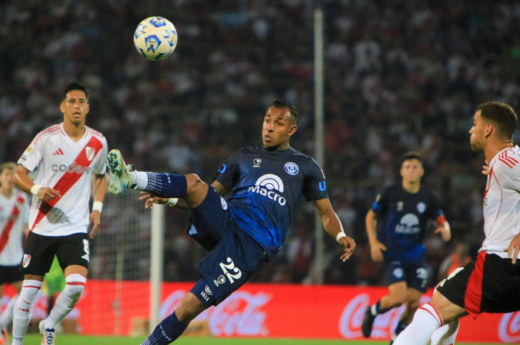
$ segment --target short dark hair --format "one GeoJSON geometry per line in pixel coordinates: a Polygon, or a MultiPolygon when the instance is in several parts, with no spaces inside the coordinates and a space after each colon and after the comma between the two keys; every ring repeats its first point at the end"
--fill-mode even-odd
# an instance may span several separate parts
{"type": "Polygon", "coordinates": [[[274,107],[279,109],[282,108],[288,108],[290,112],[291,115],[295,118],[295,122],[297,121],[298,117],[298,112],[296,107],[292,104],[288,102],[286,102],[282,101],[278,99],[274,101],[270,106],[274,106],[274,107]]]}
{"type": "Polygon", "coordinates": [[[65,99],[67,95],[67,93],[73,90],[79,90],[84,92],[88,101],[89,97],[89,92],[85,85],[81,83],[77,82],[73,82],[69,84],[68,84],[64,90],[62,99],[65,99]]]}
{"type": "Polygon", "coordinates": [[[481,117],[493,123],[496,127],[498,136],[504,139],[512,139],[514,131],[515,131],[518,119],[517,115],[511,106],[502,102],[491,101],[479,105],[476,109],[476,111],[481,111],[481,117]]]}
{"type": "Polygon", "coordinates": [[[422,163],[422,158],[420,154],[417,152],[411,151],[406,153],[402,156],[401,163],[402,165],[405,161],[415,159],[422,163]]]}

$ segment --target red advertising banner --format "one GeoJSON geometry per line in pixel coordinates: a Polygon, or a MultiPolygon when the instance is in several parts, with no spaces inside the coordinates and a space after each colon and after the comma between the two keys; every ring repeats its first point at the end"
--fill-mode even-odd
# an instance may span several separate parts
{"type": "MultiPolygon", "coordinates": [[[[217,307],[206,310],[195,320],[207,322],[212,335],[220,337],[262,337],[285,338],[337,339],[362,339],[361,325],[365,308],[387,293],[387,288],[344,286],[314,286],[258,284],[247,284],[217,307]]],[[[136,320],[148,318],[150,301],[149,296],[150,287],[148,282],[132,282],[94,281],[87,282],[86,290],[76,309],[69,317],[78,318],[80,332],[86,334],[113,334],[130,335],[136,320]]],[[[506,314],[482,314],[477,320],[467,317],[462,320],[458,338],[459,341],[475,341],[513,343],[520,342],[520,312],[506,314]]],[[[182,298],[192,287],[193,283],[164,283],[163,288],[163,296],[160,313],[163,318],[172,313],[182,298]]],[[[389,339],[403,309],[402,306],[376,318],[372,335],[373,339],[389,339]]],[[[45,300],[39,302],[34,311],[35,317],[44,314],[45,300]]],[[[423,302],[430,300],[431,291],[423,298],[423,302]]],[[[7,295],[13,294],[11,290],[6,290],[7,295]]]]}

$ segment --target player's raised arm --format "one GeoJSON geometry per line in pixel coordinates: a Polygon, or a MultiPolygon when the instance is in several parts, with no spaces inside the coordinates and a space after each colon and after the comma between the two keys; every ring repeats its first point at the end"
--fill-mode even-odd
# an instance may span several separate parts
{"type": "Polygon", "coordinates": [[[343,246],[345,253],[340,257],[344,262],[349,259],[353,252],[356,246],[354,240],[345,234],[341,223],[338,216],[334,211],[328,198],[324,199],[318,200],[312,200],[323,224],[325,231],[330,235],[336,239],[339,244],[343,246]]]}

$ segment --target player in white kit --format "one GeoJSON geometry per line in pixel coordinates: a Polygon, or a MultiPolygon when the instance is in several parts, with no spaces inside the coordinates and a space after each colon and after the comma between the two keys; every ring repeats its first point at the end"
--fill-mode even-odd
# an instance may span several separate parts
{"type": "Polygon", "coordinates": [[[25,276],[21,293],[15,305],[13,324],[13,345],[21,345],[31,314],[32,308],[37,299],[45,273],[49,271],[55,254],[64,272],[66,286],[56,300],[55,305],[47,318],[39,324],[42,335],[42,344],[49,345],[54,344],[56,324],[72,310],[79,299],[87,279],[89,259],[89,241],[87,230],[89,224],[94,223],[89,238],[93,238],[99,224],[101,211],[106,189],[105,165],[107,153],[107,141],[101,134],[85,125],[85,118],[89,111],[88,91],[82,84],[72,83],[66,87],[60,108],[64,116],[63,123],[49,127],[38,134],[19,160],[14,182],[24,191],[34,194],[30,212],[28,237],[22,263],[25,276]],[[89,201],[93,192],[94,204],[89,218],[89,201]],[[34,182],[29,176],[30,172],[35,175],[34,182]]]}
{"type": "MultiPolygon", "coordinates": [[[[21,290],[23,278],[21,263],[23,252],[23,233],[27,231],[29,211],[29,203],[26,194],[21,192],[16,189],[13,181],[13,177],[17,167],[16,163],[11,162],[7,162],[0,165],[0,299],[3,295],[5,282],[11,284],[19,295],[21,290]]],[[[6,307],[0,317],[0,345],[8,343],[8,335],[7,328],[12,319],[14,304],[18,295],[14,295],[9,301],[6,307]]]]}
{"type": "Polygon", "coordinates": [[[477,257],[468,264],[452,273],[447,279],[440,283],[430,303],[424,305],[415,313],[413,321],[397,338],[393,345],[413,344],[418,345],[425,345],[432,339],[432,345],[446,345],[455,343],[459,319],[470,314],[474,319],[481,313],[506,313],[520,310],[520,234],[520,151],[513,147],[513,135],[517,122],[517,116],[512,108],[504,103],[489,102],[478,106],[473,118],[473,126],[470,131],[470,142],[472,151],[484,154],[486,159],[490,163],[483,203],[484,225],[485,239],[477,257]]]}

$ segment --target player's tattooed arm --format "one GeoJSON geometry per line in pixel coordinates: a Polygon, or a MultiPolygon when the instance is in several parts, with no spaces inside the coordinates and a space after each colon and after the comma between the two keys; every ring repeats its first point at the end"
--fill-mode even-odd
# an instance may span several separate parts
{"type": "MultiPolygon", "coordinates": [[[[35,185],[35,184],[28,175],[29,175],[30,171],[23,166],[19,165],[15,173],[14,180],[15,185],[23,191],[29,193],[33,193],[32,189],[35,185]]],[[[43,186],[34,192],[41,200],[47,202],[53,199],[62,197],[59,191],[43,186]]]]}
{"type": "Polygon", "coordinates": [[[213,189],[214,188],[216,192],[222,196],[224,196],[230,191],[224,187],[220,182],[216,181],[215,180],[212,184],[213,189]]]}
{"type": "Polygon", "coordinates": [[[344,235],[344,231],[338,216],[334,211],[328,198],[325,199],[315,200],[313,202],[323,224],[325,230],[328,234],[337,239],[338,243],[343,246],[344,254],[340,257],[343,262],[349,259],[355,249],[356,245],[353,239],[348,236],[344,235]]]}

